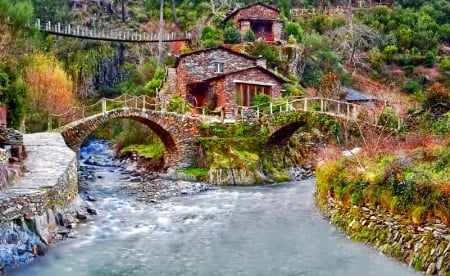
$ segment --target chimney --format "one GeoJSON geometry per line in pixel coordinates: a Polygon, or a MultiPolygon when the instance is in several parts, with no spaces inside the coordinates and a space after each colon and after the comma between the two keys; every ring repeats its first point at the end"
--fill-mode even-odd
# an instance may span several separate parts
{"type": "Polygon", "coordinates": [[[261,56],[259,56],[256,61],[256,65],[262,67],[266,69],[267,68],[267,64],[266,59],[261,56]]]}

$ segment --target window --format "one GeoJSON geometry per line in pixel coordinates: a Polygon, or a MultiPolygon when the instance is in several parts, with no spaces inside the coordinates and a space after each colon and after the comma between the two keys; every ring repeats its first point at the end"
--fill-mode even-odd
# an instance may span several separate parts
{"type": "Polygon", "coordinates": [[[235,101],[236,99],[236,104],[244,106],[251,106],[252,104],[253,99],[254,95],[259,94],[265,94],[271,96],[271,86],[267,85],[252,84],[240,83],[236,83],[236,94],[235,101]]]}
{"type": "Polygon", "coordinates": [[[224,73],[224,63],[222,62],[214,62],[213,64],[214,68],[214,72],[217,73],[224,73]]]}

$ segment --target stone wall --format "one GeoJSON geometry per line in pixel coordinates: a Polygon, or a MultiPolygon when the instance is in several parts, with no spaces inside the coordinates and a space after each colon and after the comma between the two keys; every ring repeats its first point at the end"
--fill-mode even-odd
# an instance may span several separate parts
{"type": "Polygon", "coordinates": [[[60,133],[37,133],[24,135],[24,144],[27,149],[27,158],[24,162],[25,171],[24,175],[5,191],[0,193],[0,275],[3,268],[11,268],[23,263],[29,262],[39,255],[44,254],[45,247],[57,239],[63,239],[69,235],[73,219],[73,215],[66,215],[66,211],[78,214],[78,210],[72,211],[79,207],[81,201],[78,195],[78,177],[77,170],[78,166],[76,154],[66,146],[60,133]]]}
{"type": "Polygon", "coordinates": [[[444,224],[436,219],[421,225],[406,224],[401,215],[393,215],[378,209],[369,208],[369,206],[357,206],[345,207],[339,202],[328,196],[326,199],[318,198],[319,205],[327,218],[342,229],[353,239],[372,245],[378,250],[385,254],[396,258],[414,269],[425,272],[428,275],[450,275],[450,229],[444,224]]]}
{"type": "Polygon", "coordinates": [[[258,4],[249,5],[238,10],[229,15],[226,19],[226,21],[231,20],[233,21],[237,28],[239,28],[241,33],[241,37],[245,39],[247,32],[250,28],[251,22],[272,22],[272,32],[275,40],[280,40],[282,35],[282,23],[280,19],[280,13],[277,9],[263,4],[257,3],[258,4]]]}
{"type": "Polygon", "coordinates": [[[217,47],[219,48],[214,48],[195,52],[181,56],[177,69],[177,80],[176,89],[181,96],[186,96],[188,84],[201,81],[225,74],[241,70],[255,66],[256,59],[223,47],[217,47]],[[218,73],[214,72],[214,61],[220,62],[224,62],[224,73],[218,73]]]}
{"type": "Polygon", "coordinates": [[[23,139],[23,134],[20,132],[14,129],[10,128],[0,128],[0,146],[4,146],[7,145],[11,147],[10,149],[11,155],[10,157],[14,159],[15,161],[19,161],[23,160],[24,156],[23,139]]]}
{"type": "Polygon", "coordinates": [[[164,113],[151,110],[143,110],[136,108],[121,108],[97,115],[84,120],[75,122],[64,127],[62,134],[67,145],[75,151],[79,150],[80,146],[91,133],[106,122],[113,119],[122,118],[134,120],[139,122],[147,126],[158,135],[165,146],[164,160],[166,168],[171,167],[180,170],[194,166],[196,158],[196,141],[200,134],[199,126],[201,122],[199,118],[182,115],[172,112],[166,112],[164,113]]]}
{"type": "Polygon", "coordinates": [[[235,100],[236,94],[236,83],[240,81],[242,83],[263,83],[271,86],[271,98],[277,98],[281,97],[282,83],[271,75],[266,72],[261,68],[257,67],[247,69],[227,75],[222,78],[210,82],[210,85],[215,87],[215,91],[218,96],[218,101],[217,105],[224,107],[224,111],[231,110],[236,111],[237,104],[235,100]]]}
{"type": "Polygon", "coordinates": [[[3,224],[16,219],[27,218],[41,215],[45,213],[47,209],[57,206],[63,207],[70,203],[75,197],[78,191],[77,160],[75,152],[67,148],[61,135],[57,133],[26,134],[24,141],[27,148],[29,157],[24,161],[24,166],[26,171],[23,177],[16,181],[7,191],[0,193],[0,223],[3,224]]]}

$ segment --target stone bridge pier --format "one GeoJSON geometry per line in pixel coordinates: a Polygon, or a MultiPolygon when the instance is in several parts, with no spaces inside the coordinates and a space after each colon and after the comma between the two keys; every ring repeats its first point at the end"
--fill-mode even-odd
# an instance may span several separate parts
{"type": "Polygon", "coordinates": [[[164,160],[165,168],[172,168],[179,171],[189,167],[195,167],[197,159],[198,151],[197,140],[200,135],[199,127],[201,123],[200,119],[171,112],[161,112],[136,108],[121,108],[95,115],[69,124],[61,128],[61,132],[67,145],[78,153],[81,145],[93,131],[106,122],[115,119],[128,119],[140,122],[148,127],[158,135],[165,147],[164,160]]]}

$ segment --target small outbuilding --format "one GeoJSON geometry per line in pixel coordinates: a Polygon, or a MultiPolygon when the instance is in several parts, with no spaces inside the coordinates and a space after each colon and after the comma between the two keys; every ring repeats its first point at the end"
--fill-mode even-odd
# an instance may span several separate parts
{"type": "Polygon", "coordinates": [[[276,8],[260,2],[252,4],[236,9],[228,14],[224,20],[225,24],[231,20],[240,31],[242,39],[246,39],[245,38],[249,29],[253,31],[257,39],[262,39],[266,41],[277,41],[281,40],[282,32],[282,22],[280,19],[280,11],[276,8]]]}

